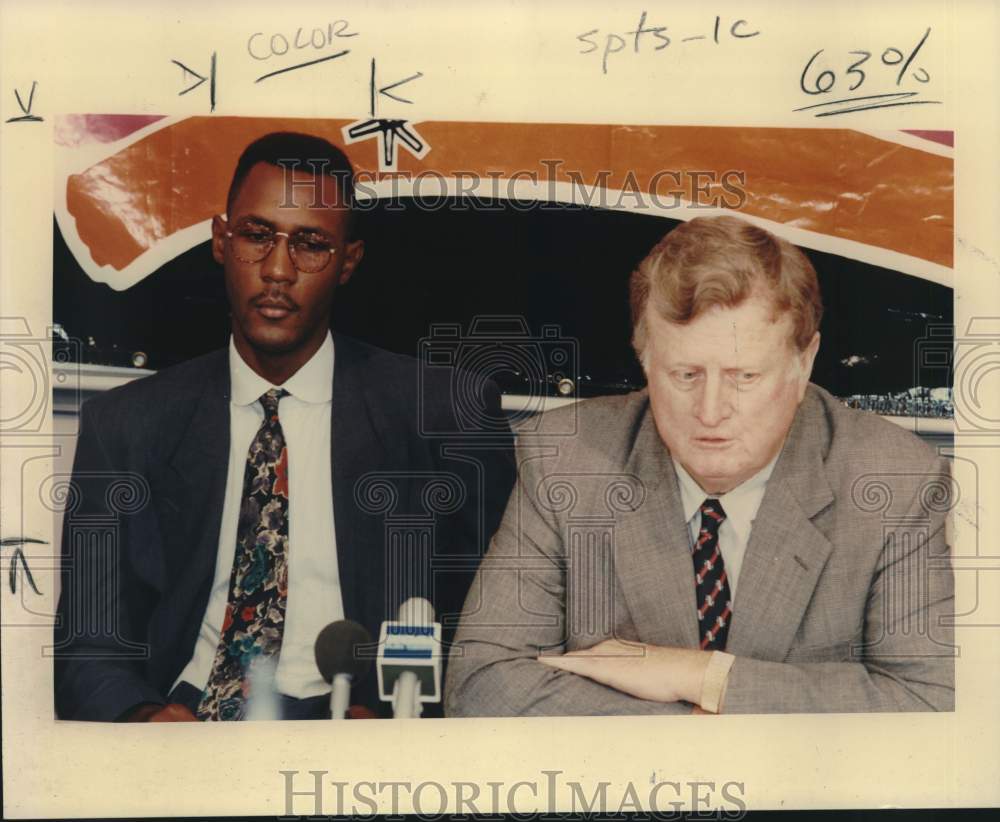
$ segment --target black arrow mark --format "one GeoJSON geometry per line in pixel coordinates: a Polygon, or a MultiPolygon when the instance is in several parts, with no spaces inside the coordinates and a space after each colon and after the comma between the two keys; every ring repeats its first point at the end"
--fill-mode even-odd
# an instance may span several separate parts
{"type": "Polygon", "coordinates": [[[396,143],[397,139],[406,146],[417,157],[425,147],[424,143],[416,133],[408,125],[408,120],[375,118],[354,124],[348,128],[348,136],[353,140],[359,140],[376,137],[382,147],[383,157],[383,165],[387,168],[395,167],[396,143]]]}
{"type": "Polygon", "coordinates": [[[370,117],[376,118],[376,92],[398,102],[412,104],[413,101],[389,93],[389,90],[396,88],[406,83],[410,82],[423,76],[422,72],[418,72],[408,77],[380,88],[376,89],[376,61],[373,57],[371,61],[370,86],[370,117]]]}
{"type": "Polygon", "coordinates": [[[388,93],[388,90],[392,89],[416,79],[423,77],[422,72],[418,72],[404,79],[378,89],[379,93],[399,102],[410,104],[414,102],[413,101],[388,93]]]}
{"type": "Polygon", "coordinates": [[[34,115],[31,112],[35,90],[38,82],[33,80],[26,107],[17,89],[15,87],[14,92],[17,102],[23,113],[23,116],[11,117],[6,120],[7,123],[18,122],[41,122],[44,120],[40,116],[34,115]]]}
{"type": "Polygon", "coordinates": [[[216,100],[216,54],[214,51],[211,56],[210,65],[210,72],[209,76],[204,76],[184,64],[176,59],[172,59],[171,62],[180,67],[185,73],[197,78],[197,82],[179,92],[177,96],[182,96],[199,87],[208,80],[210,81],[209,89],[210,103],[210,110],[214,111],[216,100]]]}
{"type": "Polygon", "coordinates": [[[27,581],[37,595],[41,593],[36,585],[27,563],[24,553],[20,546],[24,544],[47,544],[45,541],[26,537],[0,538],[0,547],[16,546],[11,558],[9,574],[9,584],[12,593],[16,593],[17,569],[17,562],[21,562],[27,581]]]}
{"type": "Polygon", "coordinates": [[[197,82],[180,92],[178,96],[181,96],[197,88],[209,78],[201,75],[199,73],[191,69],[176,59],[172,59],[171,62],[181,67],[184,72],[193,76],[199,78],[197,82]]]}

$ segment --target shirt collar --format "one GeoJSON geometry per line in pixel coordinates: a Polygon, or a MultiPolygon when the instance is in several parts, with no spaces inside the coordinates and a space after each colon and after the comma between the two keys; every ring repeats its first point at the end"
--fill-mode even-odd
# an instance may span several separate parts
{"type": "MultiPolygon", "coordinates": [[[[767,482],[778,459],[777,454],[764,468],[732,490],[717,497],[729,521],[744,542],[748,541],[751,528],[765,491],[767,482]]],[[[700,506],[709,496],[690,475],[678,461],[672,460],[678,480],[685,522],[690,523],[699,512],[700,506]]]]}
{"type": "Polygon", "coordinates": [[[284,388],[292,396],[304,402],[317,404],[331,401],[334,360],[334,348],[332,336],[328,330],[325,340],[311,358],[291,377],[281,386],[274,386],[250,368],[240,355],[231,336],[229,347],[229,359],[232,402],[237,405],[251,405],[257,402],[261,396],[273,387],[284,388]]]}

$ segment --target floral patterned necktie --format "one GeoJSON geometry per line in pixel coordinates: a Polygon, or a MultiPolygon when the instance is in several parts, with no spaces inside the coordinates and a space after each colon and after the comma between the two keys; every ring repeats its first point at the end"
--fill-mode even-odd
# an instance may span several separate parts
{"type": "Polygon", "coordinates": [[[229,594],[219,644],[208,681],[197,710],[197,717],[206,720],[240,720],[246,716],[250,685],[249,671],[255,660],[276,656],[280,650],[287,601],[288,557],[288,453],[278,416],[278,402],[289,392],[273,388],[259,398],[264,410],[264,420],[250,446],[245,470],[236,549],[229,587],[229,594]]]}
{"type": "Polygon", "coordinates": [[[700,506],[701,526],[698,539],[694,547],[693,556],[701,649],[712,650],[725,650],[727,638],[732,616],[732,605],[730,588],[719,544],[719,529],[726,515],[718,499],[708,498],[700,506]]]}

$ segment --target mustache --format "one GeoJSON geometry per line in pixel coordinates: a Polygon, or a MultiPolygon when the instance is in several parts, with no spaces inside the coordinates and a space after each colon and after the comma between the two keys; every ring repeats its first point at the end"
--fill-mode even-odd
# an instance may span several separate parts
{"type": "Polygon", "coordinates": [[[255,307],[268,307],[281,308],[287,310],[299,310],[298,304],[285,294],[277,293],[264,293],[254,298],[249,302],[255,307]]]}

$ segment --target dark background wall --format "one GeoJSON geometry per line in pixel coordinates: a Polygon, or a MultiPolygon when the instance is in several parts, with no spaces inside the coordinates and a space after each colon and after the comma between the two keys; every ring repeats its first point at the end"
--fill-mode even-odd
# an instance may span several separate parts
{"type": "MultiPolygon", "coordinates": [[[[333,325],[339,330],[393,351],[417,355],[419,340],[430,335],[434,324],[458,324],[466,334],[475,317],[505,315],[523,318],[529,339],[541,339],[543,325],[557,325],[577,359],[581,396],[630,390],[644,382],[631,348],[627,295],[628,275],[648,250],[676,221],[653,216],[547,203],[520,209],[505,201],[480,201],[474,210],[467,201],[441,200],[434,209],[420,208],[411,200],[381,201],[360,217],[359,230],[367,245],[366,257],[351,283],[338,293],[333,325]]],[[[220,267],[212,260],[208,242],[189,250],[124,293],[88,279],[69,251],[55,225],[53,320],[82,342],[86,362],[128,365],[135,350],[147,354],[149,368],[160,369],[226,344],[228,313],[220,267]]],[[[834,255],[805,250],[818,270],[826,309],[814,380],[839,395],[900,392],[916,385],[935,387],[948,385],[947,373],[920,372],[915,365],[916,346],[933,331],[946,330],[937,344],[951,344],[952,290],[922,279],[834,255]]],[[[507,393],[522,393],[524,374],[495,373],[507,393]]],[[[536,350],[550,351],[557,341],[547,338],[536,350]]],[[[531,389],[551,392],[551,385],[531,389]]]]}

